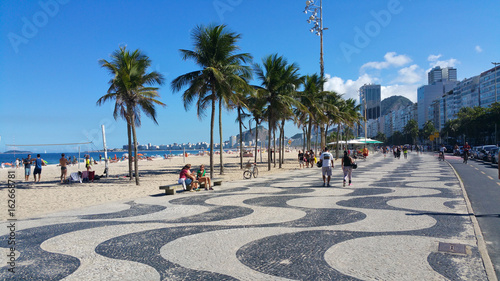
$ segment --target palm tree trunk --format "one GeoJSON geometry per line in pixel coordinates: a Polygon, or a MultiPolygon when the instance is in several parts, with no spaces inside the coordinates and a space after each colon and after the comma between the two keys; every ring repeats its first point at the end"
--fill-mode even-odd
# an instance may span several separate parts
{"type": "Polygon", "coordinates": [[[278,156],[278,167],[281,168],[282,168],[282,129],[280,125],[279,130],[278,147],[279,151],[278,156]]]}
{"type": "Polygon", "coordinates": [[[336,137],[337,141],[335,142],[337,142],[336,147],[336,159],[340,158],[339,157],[339,144],[340,128],[340,124],[341,123],[337,124],[337,139],[336,137]]]}
{"type": "Polygon", "coordinates": [[[134,159],[135,173],[135,177],[136,185],[140,185],[139,178],[138,166],[137,147],[137,142],[135,126],[135,122],[133,113],[130,114],[130,115],[132,134],[133,138],[134,152],[134,159]]]}
{"type": "Polygon", "coordinates": [[[242,128],[241,111],[241,107],[238,107],[238,111],[239,129],[239,134],[240,132],[239,138],[240,156],[240,169],[243,169],[243,159],[242,136],[242,128]]]}
{"type": "Polygon", "coordinates": [[[270,172],[271,168],[271,156],[272,158],[271,149],[271,139],[272,135],[271,128],[271,123],[272,122],[268,121],[269,125],[268,132],[268,169],[270,172]]]}
{"type": "Polygon", "coordinates": [[[307,128],[307,127],[305,124],[302,129],[303,129],[303,145],[302,149],[303,148],[302,150],[305,154],[306,144],[307,128]]]}
{"type": "Polygon", "coordinates": [[[129,173],[129,179],[131,182],[132,178],[132,139],[130,121],[127,117],[127,124],[128,142],[128,149],[129,157],[128,155],[129,173]]]}
{"type": "Polygon", "coordinates": [[[311,150],[311,140],[312,124],[312,119],[310,115],[309,119],[307,137],[307,150],[311,150]]]}
{"type": "Polygon", "coordinates": [[[320,127],[320,131],[321,141],[320,150],[322,151],[326,145],[326,137],[325,128],[323,124],[321,124],[320,127]]]}
{"type": "Polygon", "coordinates": [[[285,136],[284,131],[285,133],[284,129],[285,121],[284,119],[282,122],[282,146],[281,144],[282,151],[282,155],[280,164],[280,168],[281,168],[281,164],[284,164],[285,150],[285,136]]]}
{"type": "Polygon", "coordinates": [[[215,113],[216,107],[215,105],[216,101],[215,94],[215,90],[216,89],[212,88],[212,103],[211,122],[210,141],[210,177],[213,178],[214,176],[214,165],[213,161],[214,145],[214,131],[215,113]]]}
{"type": "Polygon", "coordinates": [[[318,125],[316,125],[316,130],[315,134],[316,132],[315,136],[316,135],[314,147],[315,154],[317,154],[318,150],[317,151],[318,137],[318,125]]]}
{"type": "Polygon", "coordinates": [[[220,142],[220,175],[222,175],[224,174],[223,165],[223,142],[222,123],[222,99],[220,99],[219,102],[219,124],[220,142]]]}
{"type": "Polygon", "coordinates": [[[255,149],[254,154],[255,152],[254,159],[254,163],[257,163],[257,158],[258,142],[258,125],[259,123],[257,119],[256,120],[255,137],[255,149]]]}
{"type": "Polygon", "coordinates": [[[273,160],[274,168],[276,168],[276,140],[275,133],[276,129],[274,127],[273,132],[273,160]]]}

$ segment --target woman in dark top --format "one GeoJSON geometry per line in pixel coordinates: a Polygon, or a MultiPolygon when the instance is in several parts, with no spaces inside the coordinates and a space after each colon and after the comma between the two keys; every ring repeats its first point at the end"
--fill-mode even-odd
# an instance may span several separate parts
{"type": "Polygon", "coordinates": [[[341,160],[342,167],[343,173],[344,171],[343,185],[345,188],[347,177],[349,180],[349,186],[353,185],[352,184],[352,164],[354,163],[351,157],[349,157],[347,151],[344,151],[344,155],[341,160]]]}

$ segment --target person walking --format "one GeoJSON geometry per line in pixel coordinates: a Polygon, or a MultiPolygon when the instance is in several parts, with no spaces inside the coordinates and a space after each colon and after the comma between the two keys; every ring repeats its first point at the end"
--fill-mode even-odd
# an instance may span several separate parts
{"type": "Polygon", "coordinates": [[[41,178],[41,176],[42,166],[46,166],[42,158],[41,160],[41,155],[39,154],[37,154],[37,157],[34,162],[35,162],[35,166],[33,174],[34,178],[34,182],[38,182],[39,183],[41,178]],[[37,180],[37,173],[38,175],[38,181],[37,180]]]}
{"type": "Polygon", "coordinates": [[[299,149],[298,154],[299,167],[300,169],[304,168],[304,153],[300,152],[302,151],[300,150],[299,149]]]}
{"type": "Polygon", "coordinates": [[[347,179],[349,180],[349,186],[353,185],[352,184],[352,166],[354,162],[352,158],[348,155],[347,151],[344,151],[344,155],[341,160],[342,169],[344,174],[343,181],[343,186],[345,187],[347,179]]]}
{"type": "Polygon", "coordinates": [[[333,155],[328,151],[330,150],[326,147],[325,147],[323,152],[320,157],[320,161],[322,161],[322,172],[323,186],[325,186],[331,187],[330,183],[333,167],[334,169],[334,164],[333,155]]]}
{"type": "Polygon", "coordinates": [[[31,166],[33,162],[34,159],[31,158],[31,154],[28,154],[27,158],[23,159],[23,162],[25,170],[25,181],[28,181],[31,173],[31,166]]]}

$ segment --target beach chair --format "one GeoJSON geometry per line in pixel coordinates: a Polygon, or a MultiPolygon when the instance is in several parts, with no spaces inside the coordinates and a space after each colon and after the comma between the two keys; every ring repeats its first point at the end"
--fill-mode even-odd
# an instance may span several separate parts
{"type": "Polygon", "coordinates": [[[71,173],[68,179],[69,179],[69,183],[79,182],[82,183],[82,178],[79,173],[80,172],[75,172],[71,173]]]}
{"type": "Polygon", "coordinates": [[[88,174],[88,180],[92,182],[94,182],[95,171],[89,171],[88,174]]]}

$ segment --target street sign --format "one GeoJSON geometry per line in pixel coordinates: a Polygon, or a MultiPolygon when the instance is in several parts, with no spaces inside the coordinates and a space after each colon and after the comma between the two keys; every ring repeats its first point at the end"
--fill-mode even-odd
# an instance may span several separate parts
{"type": "Polygon", "coordinates": [[[430,141],[434,141],[435,138],[434,135],[430,135],[430,138],[429,136],[430,141]]]}
{"type": "Polygon", "coordinates": [[[434,134],[434,138],[439,138],[439,132],[435,132],[434,134]]]}

